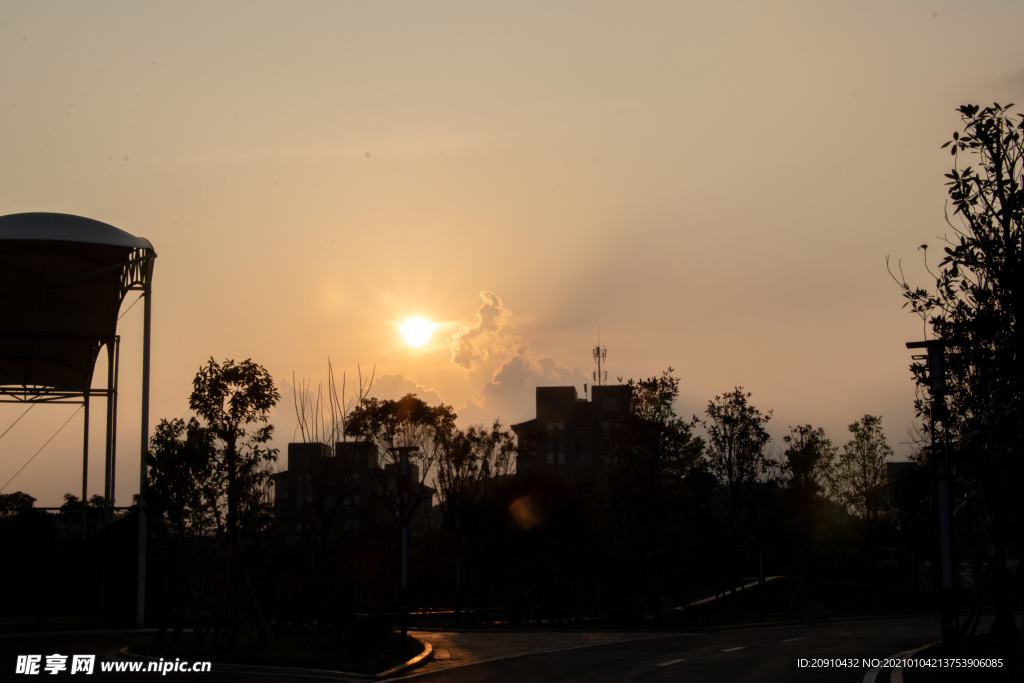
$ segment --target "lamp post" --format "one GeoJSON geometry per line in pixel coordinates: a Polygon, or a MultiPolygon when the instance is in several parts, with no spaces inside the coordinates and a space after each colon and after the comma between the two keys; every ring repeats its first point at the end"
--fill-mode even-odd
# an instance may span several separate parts
{"type": "Polygon", "coordinates": [[[757,526],[758,548],[759,567],[758,580],[759,585],[760,621],[763,622],[765,617],[765,580],[763,550],[763,546],[762,523],[761,524],[762,515],[761,506],[757,505],[757,526]]]}
{"type": "Polygon", "coordinates": [[[945,353],[946,341],[937,339],[905,344],[908,349],[926,349],[927,356],[914,356],[915,359],[927,360],[929,391],[931,396],[930,411],[931,435],[931,456],[935,462],[937,505],[938,510],[941,583],[941,611],[943,648],[947,656],[956,651],[959,643],[959,617],[956,601],[955,578],[953,557],[951,512],[949,488],[948,417],[945,404],[946,383],[945,376],[945,353]],[[939,453],[936,432],[936,424],[939,420],[943,423],[942,453],[939,453]]]}
{"type": "Polygon", "coordinates": [[[455,612],[456,628],[461,628],[461,513],[456,513],[455,521],[457,550],[456,551],[456,583],[455,612]]]}
{"type": "Polygon", "coordinates": [[[407,585],[408,531],[409,512],[408,507],[409,489],[409,454],[418,452],[419,448],[415,446],[406,446],[388,449],[393,453],[397,453],[399,460],[396,480],[396,501],[399,513],[401,554],[400,587],[399,596],[400,610],[401,646],[404,651],[407,646],[408,619],[409,615],[407,585]]]}

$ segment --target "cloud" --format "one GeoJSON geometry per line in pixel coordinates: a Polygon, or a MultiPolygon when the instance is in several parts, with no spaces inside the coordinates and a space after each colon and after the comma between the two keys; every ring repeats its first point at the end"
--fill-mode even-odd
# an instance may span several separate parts
{"type": "Polygon", "coordinates": [[[481,389],[458,410],[460,425],[489,424],[497,417],[506,425],[530,419],[535,415],[536,386],[576,386],[581,391],[587,379],[578,368],[560,364],[551,357],[535,352],[518,335],[512,320],[513,315],[496,293],[484,291],[479,294],[483,302],[477,311],[476,325],[463,326],[448,339],[452,363],[475,376],[486,379],[481,389]]]}
{"type": "Polygon", "coordinates": [[[372,397],[384,400],[397,400],[408,394],[414,394],[429,405],[436,406],[443,403],[442,397],[434,390],[419,384],[413,380],[400,374],[390,374],[386,373],[377,378],[373,383],[370,393],[372,397]]]}
{"type": "Polygon", "coordinates": [[[521,344],[515,355],[505,360],[475,396],[458,411],[461,424],[491,423],[497,417],[506,426],[535,417],[536,386],[576,386],[582,398],[583,384],[588,381],[578,368],[562,365],[550,357],[534,353],[525,344],[521,344]]]}
{"type": "Polygon", "coordinates": [[[513,312],[504,306],[500,298],[494,293],[485,291],[479,294],[483,302],[477,312],[477,323],[472,327],[463,326],[448,339],[452,363],[468,371],[480,369],[482,364],[496,354],[505,354],[518,339],[503,331],[509,324],[513,312]]]}

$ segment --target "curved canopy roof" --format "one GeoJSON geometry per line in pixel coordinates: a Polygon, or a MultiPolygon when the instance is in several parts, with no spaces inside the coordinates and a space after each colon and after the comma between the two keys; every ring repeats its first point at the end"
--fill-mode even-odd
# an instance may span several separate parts
{"type": "Polygon", "coordinates": [[[27,213],[0,216],[0,385],[9,393],[19,387],[29,393],[83,392],[90,388],[96,357],[102,345],[114,339],[119,308],[128,290],[148,288],[155,253],[150,242],[104,223],[79,216],[50,213],[27,213]]]}
{"type": "Polygon", "coordinates": [[[0,217],[0,240],[23,240],[71,242],[107,245],[140,249],[152,249],[152,245],[147,239],[135,236],[108,224],[84,217],[66,214],[37,212],[5,215],[0,217]]]}

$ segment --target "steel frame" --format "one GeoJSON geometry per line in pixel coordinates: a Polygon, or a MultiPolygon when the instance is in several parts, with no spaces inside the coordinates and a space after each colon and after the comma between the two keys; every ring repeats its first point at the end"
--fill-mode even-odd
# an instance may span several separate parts
{"type": "MultiPolygon", "coordinates": [[[[78,338],[94,341],[87,390],[74,391],[45,386],[0,385],[0,403],[64,405],[84,405],[82,502],[87,505],[90,407],[90,397],[106,397],[104,496],[108,509],[122,509],[115,507],[117,400],[118,393],[120,336],[116,333],[110,338],[74,335],[0,335],[4,338],[34,340],[78,338]],[[102,347],[107,348],[107,388],[92,388],[92,375],[102,347]]],[[[77,275],[67,280],[44,286],[23,285],[26,289],[57,289],[103,272],[121,268],[120,284],[116,287],[80,287],[84,291],[119,291],[118,314],[129,291],[139,291],[144,304],[140,478],[140,498],[148,478],[147,456],[148,452],[152,274],[156,254],[152,249],[134,248],[125,261],[77,275]]],[[[136,623],[143,624],[145,599],[146,514],[140,505],[137,587],[136,623]]],[[[83,535],[87,528],[83,523],[83,535]]]]}

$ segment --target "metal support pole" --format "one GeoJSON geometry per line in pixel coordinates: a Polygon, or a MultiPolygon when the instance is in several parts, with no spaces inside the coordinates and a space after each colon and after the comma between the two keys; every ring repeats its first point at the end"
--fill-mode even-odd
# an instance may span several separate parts
{"type": "Polygon", "coordinates": [[[410,515],[409,504],[410,485],[409,480],[409,453],[418,451],[418,447],[407,447],[391,448],[392,453],[398,452],[399,460],[396,475],[396,503],[398,507],[401,527],[400,550],[401,557],[399,598],[400,610],[401,646],[403,650],[407,647],[408,618],[409,616],[407,574],[408,550],[408,523],[410,515]]]}
{"type": "MultiPolygon", "coordinates": [[[[959,644],[959,617],[956,601],[956,596],[952,540],[951,507],[950,503],[948,449],[944,447],[941,454],[936,449],[936,413],[942,409],[937,404],[942,398],[936,398],[931,408],[932,438],[932,453],[935,458],[937,486],[941,574],[942,586],[941,591],[942,635],[944,650],[948,656],[952,656],[959,644]]],[[[944,432],[947,425],[943,419],[944,432]]]]}
{"type": "MultiPolygon", "coordinates": [[[[105,436],[105,448],[104,485],[103,494],[106,506],[114,505],[111,501],[111,452],[114,402],[113,393],[114,369],[114,349],[112,340],[107,340],[106,345],[108,366],[107,371],[106,415],[105,436]]],[[[110,513],[106,512],[105,519],[110,513]]]]}
{"type": "Polygon", "coordinates": [[[759,571],[758,577],[759,589],[760,615],[760,619],[763,623],[765,615],[765,580],[763,554],[763,542],[761,530],[761,508],[759,504],[757,508],[758,530],[758,539],[759,571]]]}
{"type": "Polygon", "coordinates": [[[957,603],[955,565],[953,555],[952,523],[950,498],[948,446],[948,420],[944,398],[946,390],[945,370],[944,369],[946,341],[936,339],[927,341],[906,343],[909,349],[925,348],[927,352],[929,390],[932,398],[930,409],[931,437],[931,456],[935,462],[937,510],[938,508],[939,564],[941,579],[940,598],[942,639],[945,656],[952,657],[959,651],[959,617],[957,603]],[[937,422],[943,422],[943,451],[938,451],[937,422]]]}
{"type": "Polygon", "coordinates": [[[83,463],[82,486],[82,495],[81,499],[82,507],[82,538],[85,539],[87,535],[87,505],[88,501],[87,494],[88,466],[89,434],[90,406],[89,387],[87,386],[86,391],[83,397],[84,414],[83,425],[83,463]]]}
{"type": "Polygon", "coordinates": [[[456,561],[456,588],[455,611],[456,627],[461,628],[461,514],[456,512],[456,520],[455,518],[457,552],[456,561]]]}
{"type": "Polygon", "coordinates": [[[83,396],[84,417],[83,422],[83,462],[82,485],[82,494],[81,499],[83,503],[87,502],[88,457],[89,437],[89,428],[90,406],[89,395],[87,391],[83,396]]]}
{"type": "Polygon", "coordinates": [[[136,606],[136,623],[140,625],[144,624],[145,610],[147,523],[142,497],[145,491],[148,475],[147,457],[148,451],[151,331],[152,295],[150,280],[151,269],[143,291],[144,305],[143,355],[142,364],[141,431],[140,464],[140,499],[138,507],[139,526],[138,531],[137,599],[136,606]]]}
{"type": "Polygon", "coordinates": [[[407,578],[407,559],[408,537],[408,525],[403,523],[401,530],[401,581],[400,594],[401,646],[403,650],[407,648],[407,636],[409,616],[407,578]]]}
{"type": "Polygon", "coordinates": [[[117,412],[119,377],[119,352],[120,336],[115,336],[114,347],[114,370],[112,390],[112,397],[113,409],[111,414],[110,445],[109,506],[115,506],[116,494],[115,488],[116,482],[117,424],[117,412]]]}

